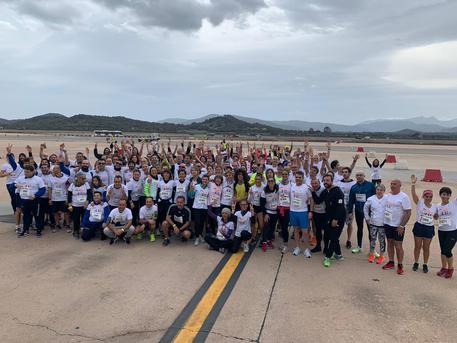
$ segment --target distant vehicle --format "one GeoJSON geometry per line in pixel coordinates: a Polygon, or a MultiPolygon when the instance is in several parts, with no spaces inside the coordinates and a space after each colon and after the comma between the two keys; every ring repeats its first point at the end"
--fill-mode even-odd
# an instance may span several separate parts
{"type": "Polygon", "coordinates": [[[118,130],[94,130],[94,136],[97,137],[118,137],[123,136],[123,132],[118,130]]]}

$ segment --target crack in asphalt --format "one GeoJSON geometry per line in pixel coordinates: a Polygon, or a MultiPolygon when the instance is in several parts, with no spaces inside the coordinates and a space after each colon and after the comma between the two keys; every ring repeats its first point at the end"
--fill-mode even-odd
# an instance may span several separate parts
{"type": "Polygon", "coordinates": [[[284,254],[281,254],[281,256],[277,269],[275,277],[270,293],[269,298],[265,312],[264,316],[259,333],[259,334],[255,342],[260,343],[261,335],[262,335],[266,320],[268,313],[270,308],[271,302],[276,285],[280,269],[282,265],[284,254]]]}

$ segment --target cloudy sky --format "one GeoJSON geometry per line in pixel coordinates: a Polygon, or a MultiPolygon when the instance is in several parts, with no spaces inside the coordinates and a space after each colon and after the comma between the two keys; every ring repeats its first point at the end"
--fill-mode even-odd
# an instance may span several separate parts
{"type": "Polygon", "coordinates": [[[212,113],[230,113],[267,119],[296,119],[350,123],[377,118],[404,118],[422,115],[447,119],[457,117],[457,0],[326,0],[316,1],[294,0],[0,0],[0,118],[22,118],[44,113],[124,115],[138,119],[159,120],[171,117],[193,118],[212,113]]]}

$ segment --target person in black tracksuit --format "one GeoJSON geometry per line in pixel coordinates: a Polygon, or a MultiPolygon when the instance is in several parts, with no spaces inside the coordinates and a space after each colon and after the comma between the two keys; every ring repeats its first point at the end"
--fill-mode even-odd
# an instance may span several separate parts
{"type": "Polygon", "coordinates": [[[318,204],[325,202],[326,208],[326,228],[329,240],[327,244],[325,258],[329,260],[335,253],[335,257],[338,261],[342,259],[341,250],[339,239],[343,229],[346,217],[346,211],[344,205],[344,195],[340,188],[333,184],[333,177],[330,173],[324,176],[323,182],[325,189],[319,197],[313,190],[312,194],[314,202],[318,204]]]}

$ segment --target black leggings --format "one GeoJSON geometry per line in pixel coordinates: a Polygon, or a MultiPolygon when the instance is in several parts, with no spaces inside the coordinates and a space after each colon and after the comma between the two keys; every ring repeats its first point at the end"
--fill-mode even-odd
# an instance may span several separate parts
{"type": "Polygon", "coordinates": [[[51,207],[49,204],[49,199],[47,198],[38,198],[38,206],[37,227],[38,229],[42,230],[44,227],[45,217],[48,213],[48,217],[51,224],[55,224],[55,220],[53,215],[51,213],[51,207]]]}
{"type": "Polygon", "coordinates": [[[197,239],[200,235],[201,237],[204,229],[207,222],[208,215],[207,214],[207,209],[195,209],[194,207],[193,211],[195,226],[195,235],[197,239]]]}
{"type": "MultiPolygon", "coordinates": [[[[357,239],[358,247],[361,248],[362,248],[363,236],[364,220],[365,220],[363,212],[355,211],[355,217],[357,228],[357,239]]],[[[371,237],[368,225],[367,227],[370,240],[371,242],[371,237]]]]}
{"type": "Polygon", "coordinates": [[[204,238],[206,243],[216,250],[219,250],[220,248],[231,249],[233,245],[233,240],[231,239],[221,240],[216,237],[209,234],[207,234],[204,238]]]}
{"type": "Polygon", "coordinates": [[[331,258],[335,252],[336,255],[341,255],[341,249],[339,241],[340,236],[342,232],[344,225],[344,221],[338,222],[337,227],[331,227],[331,222],[328,222],[327,225],[328,239],[329,237],[328,245],[326,251],[326,256],[327,258],[331,258]]]}
{"type": "Polygon", "coordinates": [[[328,237],[327,230],[325,230],[326,224],[326,214],[324,213],[319,213],[313,212],[313,221],[315,226],[316,232],[315,231],[316,235],[317,245],[319,248],[321,245],[322,240],[324,240],[324,250],[328,245],[328,237]]]}
{"type": "Polygon", "coordinates": [[[442,231],[438,230],[438,235],[441,252],[441,255],[443,255],[449,258],[453,257],[452,251],[456,243],[457,239],[457,230],[449,231],[442,231]]]}
{"type": "Polygon", "coordinates": [[[266,213],[269,217],[269,219],[267,223],[265,223],[263,228],[262,235],[262,242],[265,242],[270,241],[273,239],[274,233],[278,219],[278,215],[276,214],[272,214],[266,213]]]}
{"type": "MultiPolygon", "coordinates": [[[[29,229],[32,222],[33,217],[35,217],[35,221],[37,221],[37,209],[38,201],[37,199],[31,200],[24,200],[23,198],[22,202],[23,222],[23,231],[25,232],[29,232],[29,229]]],[[[37,227],[37,232],[41,232],[41,228],[37,227]]]]}
{"type": "Polygon", "coordinates": [[[245,230],[240,233],[240,237],[235,236],[234,239],[232,247],[232,252],[234,253],[238,252],[242,242],[245,242],[251,239],[252,238],[252,234],[249,232],[245,230]]]}
{"type": "Polygon", "coordinates": [[[282,238],[284,243],[288,243],[289,237],[289,232],[288,228],[289,226],[290,218],[289,214],[290,212],[289,208],[283,208],[278,208],[278,218],[279,224],[281,231],[281,236],[282,238]]]}
{"type": "Polygon", "coordinates": [[[85,211],[84,207],[73,207],[73,211],[71,212],[71,216],[73,223],[73,232],[75,233],[79,233],[80,231],[81,225],[81,221],[85,211]]]}

